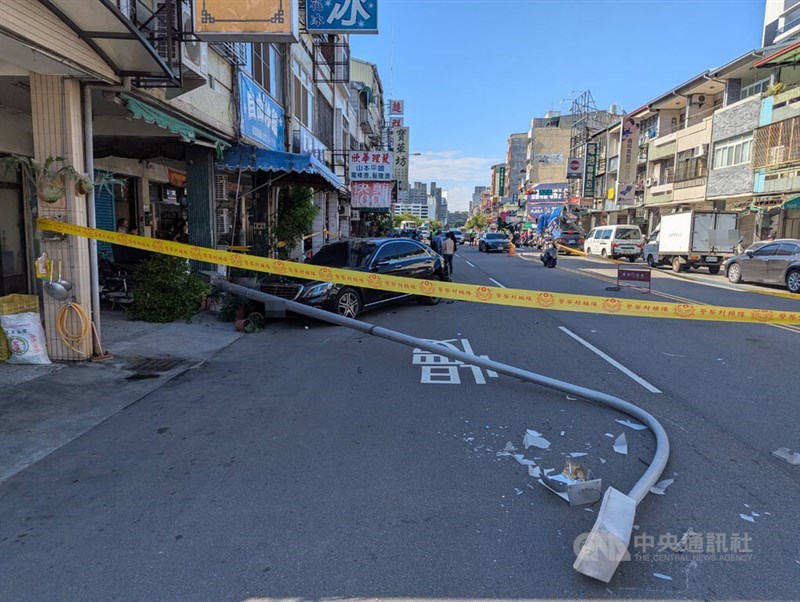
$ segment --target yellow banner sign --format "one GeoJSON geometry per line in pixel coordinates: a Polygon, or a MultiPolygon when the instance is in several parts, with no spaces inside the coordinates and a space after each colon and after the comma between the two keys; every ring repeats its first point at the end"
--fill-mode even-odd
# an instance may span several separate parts
{"type": "Polygon", "coordinates": [[[38,227],[43,230],[91,238],[101,241],[204,262],[303,279],[332,282],[359,287],[450,299],[491,304],[575,312],[661,318],[700,320],[741,323],[800,324],[800,312],[647,301],[540,291],[482,286],[460,283],[415,279],[313,265],[235,253],[174,242],[96,229],[39,218],[38,227]]]}
{"type": "Polygon", "coordinates": [[[195,0],[194,7],[195,34],[202,40],[213,42],[225,41],[236,42],[298,42],[298,0],[195,0]]]}

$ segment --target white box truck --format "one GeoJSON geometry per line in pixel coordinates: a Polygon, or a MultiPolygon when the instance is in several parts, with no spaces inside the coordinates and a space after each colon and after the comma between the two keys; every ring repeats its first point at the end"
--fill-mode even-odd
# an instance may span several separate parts
{"type": "Polygon", "coordinates": [[[660,224],[649,237],[643,254],[645,261],[652,266],[661,265],[671,265],[674,272],[684,271],[692,268],[707,267],[711,274],[717,274],[727,258],[734,254],[734,249],[740,239],[737,224],[738,215],[734,212],[696,211],[663,215],[660,224]]]}

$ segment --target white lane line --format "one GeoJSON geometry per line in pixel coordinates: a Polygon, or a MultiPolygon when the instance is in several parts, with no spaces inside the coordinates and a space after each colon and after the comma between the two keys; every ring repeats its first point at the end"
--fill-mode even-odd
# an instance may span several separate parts
{"type": "Polygon", "coordinates": [[[475,265],[470,262],[467,260],[465,260],[465,261],[470,267],[475,268],[475,265]]]}
{"type": "Polygon", "coordinates": [[[565,327],[561,326],[558,328],[572,338],[577,341],[616,368],[625,374],[630,378],[652,393],[663,393],[650,383],[627,368],[606,354],[565,327]]]}
{"type": "Polygon", "coordinates": [[[502,288],[506,288],[505,286],[496,280],[490,277],[489,280],[491,280],[493,283],[502,288]]]}

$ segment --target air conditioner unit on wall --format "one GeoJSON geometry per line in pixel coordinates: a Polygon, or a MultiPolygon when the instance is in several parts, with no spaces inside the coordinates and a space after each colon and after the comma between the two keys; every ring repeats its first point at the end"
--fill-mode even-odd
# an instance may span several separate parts
{"type": "Polygon", "coordinates": [[[708,151],[708,144],[702,144],[695,147],[694,157],[702,157],[706,155],[708,151]]]}
{"type": "Polygon", "coordinates": [[[655,182],[655,178],[654,178],[650,177],[652,178],[647,178],[645,181],[645,186],[647,187],[649,187],[653,186],[655,182]]]}
{"type": "Polygon", "coordinates": [[[182,84],[181,88],[168,88],[166,96],[171,99],[202,86],[208,82],[208,48],[207,43],[201,41],[193,35],[194,27],[194,21],[191,3],[184,0],[179,0],[180,10],[180,20],[178,24],[182,42],[180,45],[181,49],[181,72],[182,84]]]}
{"type": "Polygon", "coordinates": [[[348,205],[339,205],[339,215],[342,217],[351,217],[351,207],[348,203],[348,205]]]}

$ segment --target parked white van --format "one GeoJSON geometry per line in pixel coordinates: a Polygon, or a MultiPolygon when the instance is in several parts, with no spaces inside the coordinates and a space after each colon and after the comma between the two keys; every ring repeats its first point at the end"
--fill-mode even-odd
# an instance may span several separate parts
{"type": "Polygon", "coordinates": [[[603,226],[592,229],[586,238],[584,244],[584,251],[590,255],[599,255],[616,259],[624,257],[633,262],[643,254],[642,232],[638,226],[623,224],[624,225],[603,226]]]}

